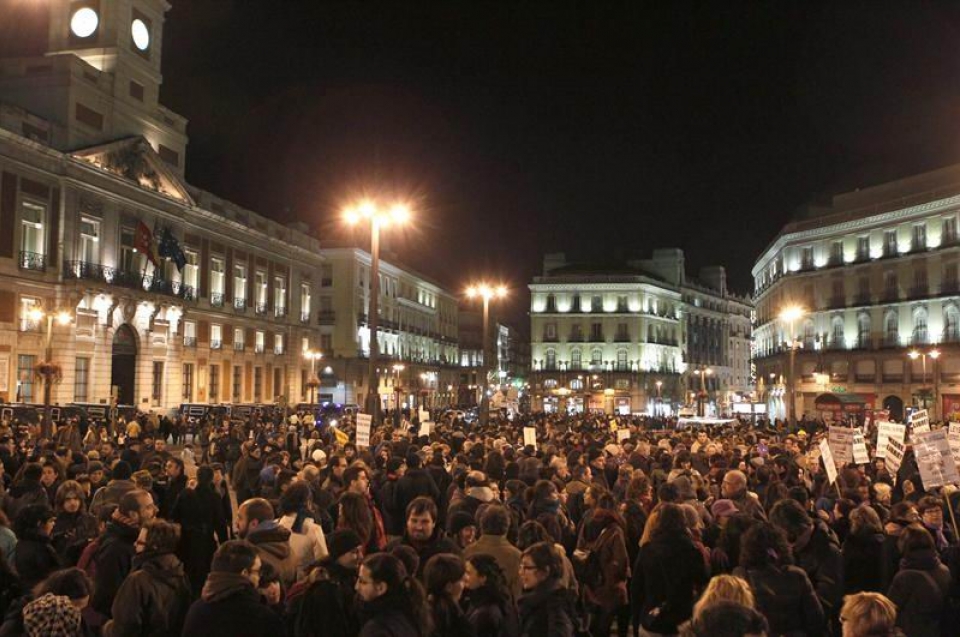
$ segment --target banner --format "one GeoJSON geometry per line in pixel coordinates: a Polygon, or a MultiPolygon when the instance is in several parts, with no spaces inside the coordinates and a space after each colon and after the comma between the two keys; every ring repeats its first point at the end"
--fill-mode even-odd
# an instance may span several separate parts
{"type": "Polygon", "coordinates": [[[854,430],[850,428],[835,426],[830,426],[828,433],[828,443],[835,461],[841,465],[845,465],[853,461],[853,438],[854,430]]]}
{"type": "Polygon", "coordinates": [[[369,447],[372,421],[372,416],[369,414],[357,414],[356,419],[356,447],[369,447]]]}
{"type": "Polygon", "coordinates": [[[960,484],[960,477],[951,451],[947,433],[943,429],[919,433],[914,442],[914,449],[924,488],[928,490],[948,484],[960,484]]]}
{"type": "Polygon", "coordinates": [[[828,440],[825,439],[821,441],[819,446],[822,460],[828,477],[829,483],[832,484],[836,481],[838,474],[836,463],[828,440]]]}
{"type": "Polygon", "coordinates": [[[870,461],[863,433],[859,430],[855,430],[853,435],[852,448],[854,463],[858,465],[869,464],[870,461]]]}
{"type": "Polygon", "coordinates": [[[950,422],[948,430],[948,438],[952,454],[956,463],[960,463],[960,423],[950,422]]]}
{"type": "Polygon", "coordinates": [[[930,431],[930,424],[927,410],[918,410],[912,414],[910,418],[911,424],[911,442],[916,441],[916,436],[930,431]]]}
{"type": "Polygon", "coordinates": [[[626,440],[629,440],[631,433],[629,429],[626,428],[617,430],[617,438],[619,444],[626,440]]]}
{"type": "Polygon", "coordinates": [[[887,469],[896,482],[897,473],[902,463],[905,451],[905,445],[891,436],[888,441],[885,453],[885,461],[887,469]]]}
{"type": "Polygon", "coordinates": [[[524,446],[532,446],[536,447],[537,442],[536,433],[536,429],[533,427],[524,427],[523,431],[524,439],[524,446]]]}
{"type": "Polygon", "coordinates": [[[876,457],[880,458],[884,458],[886,453],[888,439],[894,439],[902,444],[904,442],[906,433],[906,426],[890,422],[882,421],[878,423],[878,432],[876,450],[876,457]]]}
{"type": "Polygon", "coordinates": [[[418,434],[421,437],[430,436],[433,430],[434,423],[428,420],[426,421],[421,421],[418,434]]]}

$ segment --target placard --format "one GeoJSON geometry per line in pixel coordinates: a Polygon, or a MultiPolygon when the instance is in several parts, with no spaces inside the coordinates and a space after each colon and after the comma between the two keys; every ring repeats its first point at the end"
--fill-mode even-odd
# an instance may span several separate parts
{"type": "Polygon", "coordinates": [[[948,428],[948,439],[955,462],[960,463],[960,423],[956,423],[950,422],[948,428]]]}
{"type": "Polygon", "coordinates": [[[536,433],[536,429],[533,427],[524,427],[523,431],[524,439],[524,446],[536,446],[537,442],[536,433]]]}
{"type": "Polygon", "coordinates": [[[853,437],[852,448],[854,463],[858,465],[869,464],[870,461],[863,434],[859,429],[854,431],[853,437]]]}
{"type": "Polygon", "coordinates": [[[960,474],[957,470],[946,432],[941,429],[925,432],[917,435],[914,444],[914,449],[924,488],[928,490],[948,484],[960,484],[960,474]]]}
{"type": "MultiPolygon", "coordinates": [[[[9,392],[9,370],[10,358],[8,354],[0,355],[0,392],[9,392]]],[[[8,396],[8,401],[11,399],[8,396]]]]}
{"type": "Polygon", "coordinates": [[[836,463],[828,440],[825,439],[820,442],[819,446],[822,460],[828,477],[829,483],[832,484],[836,481],[838,475],[836,463]]]}
{"type": "Polygon", "coordinates": [[[372,415],[368,414],[362,414],[358,413],[356,416],[356,443],[357,447],[369,447],[372,422],[372,415]]]}
{"type": "Polygon", "coordinates": [[[631,433],[629,429],[626,428],[617,430],[617,440],[619,444],[626,440],[629,440],[631,433]]]}
{"type": "Polygon", "coordinates": [[[891,422],[881,421],[878,424],[878,432],[876,450],[876,457],[880,458],[884,458],[886,453],[888,439],[895,439],[902,444],[904,442],[906,433],[906,426],[891,422]]]}
{"type": "Polygon", "coordinates": [[[890,474],[895,481],[905,453],[905,447],[903,443],[890,436],[888,440],[885,455],[885,461],[887,469],[890,474]]]}
{"type": "Polygon", "coordinates": [[[418,434],[421,437],[430,436],[433,430],[434,424],[431,420],[421,421],[418,434]]]}
{"type": "Polygon", "coordinates": [[[911,426],[911,441],[916,440],[916,436],[930,431],[930,424],[927,410],[923,409],[915,412],[910,416],[911,426]]]}
{"type": "Polygon", "coordinates": [[[854,430],[850,428],[835,426],[830,426],[828,434],[828,443],[831,450],[833,459],[841,465],[845,465],[853,461],[853,438],[854,430]]]}

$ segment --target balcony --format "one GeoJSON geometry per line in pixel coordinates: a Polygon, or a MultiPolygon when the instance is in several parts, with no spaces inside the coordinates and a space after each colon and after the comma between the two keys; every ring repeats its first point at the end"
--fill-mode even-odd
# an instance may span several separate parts
{"type": "Polygon", "coordinates": [[[216,293],[211,293],[210,298],[210,305],[214,307],[222,307],[224,303],[224,297],[223,293],[218,293],[214,292],[216,293]]]}
{"type": "Polygon", "coordinates": [[[255,314],[259,316],[265,316],[267,313],[267,303],[257,303],[255,307],[255,314]]]}
{"type": "Polygon", "coordinates": [[[581,343],[585,341],[583,335],[578,333],[579,334],[571,334],[568,339],[568,342],[573,343],[581,343]]]}
{"type": "Polygon", "coordinates": [[[274,310],[274,318],[283,318],[287,316],[287,308],[278,306],[274,310]]]}
{"type": "Polygon", "coordinates": [[[218,350],[222,348],[222,341],[220,340],[211,340],[211,344],[210,346],[212,350],[218,350]]]}
{"type": "Polygon", "coordinates": [[[853,306],[863,306],[871,304],[871,297],[869,293],[859,293],[853,297],[853,306]]]}
{"type": "Polygon", "coordinates": [[[630,335],[627,333],[617,333],[614,339],[614,342],[621,343],[625,343],[630,342],[630,335]]]}
{"type": "Polygon", "coordinates": [[[945,280],[941,282],[940,291],[941,295],[955,295],[960,293],[960,281],[955,279],[953,280],[945,280]]]}
{"type": "Polygon", "coordinates": [[[826,309],[841,309],[846,307],[846,298],[839,296],[834,296],[827,301],[827,305],[826,309]]]}
{"type": "Polygon", "coordinates": [[[247,307],[245,298],[236,298],[233,303],[234,310],[240,313],[244,313],[247,307]]]}
{"type": "Polygon", "coordinates": [[[105,271],[114,269],[106,268],[101,265],[88,262],[78,261],[69,261],[64,263],[64,278],[69,279],[77,279],[107,282],[108,278],[105,271]]]}
{"type": "Polygon", "coordinates": [[[234,351],[239,352],[243,352],[245,348],[245,346],[243,342],[234,342],[233,347],[234,351]]]}
{"type": "Polygon", "coordinates": [[[256,354],[263,354],[265,350],[265,348],[263,344],[256,344],[254,350],[256,354]]]}
{"type": "Polygon", "coordinates": [[[892,347],[899,347],[900,343],[899,334],[889,333],[884,336],[882,343],[883,347],[889,348],[892,347]]]}
{"type": "Polygon", "coordinates": [[[319,325],[330,325],[334,324],[335,320],[335,312],[331,311],[319,311],[317,318],[319,325]]]}
{"type": "Polygon", "coordinates": [[[542,342],[549,343],[557,343],[560,341],[559,340],[558,336],[554,335],[544,335],[542,339],[542,342]]]}
{"type": "Polygon", "coordinates": [[[857,374],[854,378],[854,383],[860,383],[864,384],[868,383],[873,384],[876,380],[876,375],[872,374],[866,375],[857,374]]]}
{"type": "Polygon", "coordinates": [[[899,301],[899,290],[893,289],[887,289],[882,293],[880,300],[881,303],[890,303],[899,301]]]}
{"type": "Polygon", "coordinates": [[[929,287],[925,284],[911,287],[908,292],[908,299],[918,299],[925,298],[929,296],[929,287]]]}
{"type": "Polygon", "coordinates": [[[194,336],[184,336],[183,341],[184,347],[192,348],[196,347],[197,342],[197,338],[194,336]]]}
{"type": "Polygon", "coordinates": [[[46,268],[46,259],[44,254],[26,251],[21,251],[19,257],[19,265],[20,269],[44,272],[46,268]]]}
{"type": "Polygon", "coordinates": [[[276,346],[273,351],[275,355],[283,355],[285,349],[281,346],[276,346]]]}
{"type": "Polygon", "coordinates": [[[300,317],[300,323],[305,324],[309,323],[310,318],[310,314],[307,310],[307,312],[301,312],[300,317]]]}

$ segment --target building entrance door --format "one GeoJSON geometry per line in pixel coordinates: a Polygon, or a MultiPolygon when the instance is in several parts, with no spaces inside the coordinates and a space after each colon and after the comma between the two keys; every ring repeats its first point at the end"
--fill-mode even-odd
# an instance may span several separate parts
{"type": "Polygon", "coordinates": [[[129,324],[123,324],[116,332],[113,340],[112,351],[111,387],[117,386],[117,404],[135,405],[136,356],[137,352],[136,336],[129,324]]]}

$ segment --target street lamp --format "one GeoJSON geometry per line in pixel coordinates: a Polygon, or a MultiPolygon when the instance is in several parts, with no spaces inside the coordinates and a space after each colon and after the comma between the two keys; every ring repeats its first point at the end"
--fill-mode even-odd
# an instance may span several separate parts
{"type": "Polygon", "coordinates": [[[402,389],[400,383],[400,377],[401,373],[405,368],[404,364],[393,364],[392,369],[395,374],[394,390],[396,394],[394,416],[394,425],[395,429],[399,429],[401,420],[400,415],[400,402],[402,389]]]}
{"type": "Polygon", "coordinates": [[[705,409],[706,399],[708,395],[705,386],[705,376],[714,374],[711,368],[701,366],[696,370],[700,377],[700,391],[698,397],[699,398],[698,405],[698,415],[701,417],[705,417],[705,409]]]}
{"type": "Polygon", "coordinates": [[[403,226],[409,222],[411,214],[408,206],[402,203],[396,203],[391,206],[383,206],[369,199],[365,199],[344,212],[344,218],[347,225],[355,226],[361,223],[369,223],[371,230],[371,267],[368,285],[369,295],[368,314],[369,347],[367,408],[376,426],[378,420],[379,408],[378,383],[376,379],[376,363],[379,356],[378,338],[379,288],[379,250],[380,230],[392,226],[403,226]]]}
{"type": "Polygon", "coordinates": [[[49,438],[52,434],[51,403],[51,395],[52,385],[55,380],[59,380],[61,373],[60,366],[53,361],[52,342],[52,332],[54,320],[61,326],[66,326],[73,320],[72,314],[66,311],[50,312],[44,312],[40,307],[34,307],[28,313],[28,318],[36,324],[46,317],[45,344],[44,361],[36,368],[44,382],[44,404],[43,417],[41,425],[41,437],[49,438]]]}
{"type": "Polygon", "coordinates": [[[488,421],[488,407],[489,403],[487,370],[488,362],[488,356],[487,349],[489,329],[489,303],[491,299],[504,298],[507,294],[507,288],[502,285],[493,285],[481,282],[467,288],[467,298],[481,297],[483,304],[483,316],[481,341],[483,354],[481,372],[483,380],[481,387],[480,424],[485,426],[488,421]]]}
{"type": "Polygon", "coordinates": [[[795,335],[794,330],[795,322],[806,315],[806,310],[799,306],[789,306],[780,311],[779,319],[788,325],[789,343],[790,350],[789,359],[789,390],[790,396],[788,417],[790,426],[795,428],[796,422],[796,396],[795,365],[796,349],[802,345],[795,335]]]}
{"type": "Polygon", "coordinates": [[[655,384],[657,391],[657,398],[656,411],[655,415],[658,417],[662,414],[662,397],[661,393],[663,382],[662,380],[656,380],[655,384]]]}
{"type": "MultiPolygon", "coordinates": [[[[933,349],[928,352],[921,352],[917,350],[912,350],[908,353],[908,357],[912,360],[921,359],[922,363],[922,387],[920,392],[923,397],[923,408],[927,408],[926,395],[927,397],[926,388],[927,381],[926,364],[926,360],[928,356],[934,361],[936,361],[942,353],[938,349],[933,349]]],[[[936,396],[934,396],[934,404],[936,404],[936,396]]]]}
{"type": "Polygon", "coordinates": [[[307,350],[303,354],[305,358],[311,361],[311,376],[305,385],[312,390],[311,403],[317,403],[318,389],[321,383],[316,373],[316,361],[322,359],[323,355],[320,351],[307,350]]]}

